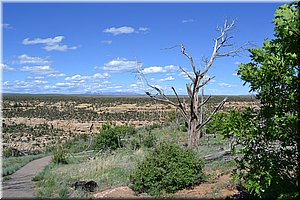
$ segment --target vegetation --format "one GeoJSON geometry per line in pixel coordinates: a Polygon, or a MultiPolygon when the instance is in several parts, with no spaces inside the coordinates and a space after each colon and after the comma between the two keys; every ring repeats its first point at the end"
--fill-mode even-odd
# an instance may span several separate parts
{"type": "MultiPolygon", "coordinates": [[[[293,199],[299,198],[300,167],[299,162],[300,137],[297,132],[300,116],[300,79],[298,62],[299,58],[299,8],[297,4],[282,5],[276,12],[274,20],[275,28],[274,40],[265,40],[263,47],[249,50],[251,62],[239,66],[238,73],[243,81],[250,85],[250,91],[257,93],[256,97],[228,97],[228,105],[233,105],[234,101],[246,101],[261,106],[255,109],[244,106],[233,109],[229,106],[214,116],[203,132],[199,132],[215,112],[222,104],[217,104],[223,97],[213,96],[205,106],[202,121],[195,111],[200,111],[192,104],[200,103],[197,96],[200,82],[204,75],[197,71],[193,65],[192,59],[182,48],[182,53],[189,58],[196,77],[193,87],[194,92],[189,91],[192,86],[187,86],[189,97],[164,96],[164,104],[158,109],[152,99],[141,97],[113,97],[65,96],[31,95],[3,96],[3,138],[4,142],[3,175],[11,174],[26,163],[43,155],[12,157],[14,149],[9,144],[13,141],[26,145],[32,138],[36,139],[33,147],[40,146],[45,139],[53,155],[52,163],[33,179],[36,183],[38,197],[49,198],[86,197],[90,198],[91,194],[84,191],[70,189],[73,182],[95,180],[98,185],[96,192],[120,186],[130,186],[137,194],[144,193],[155,196],[164,196],[185,188],[190,188],[205,181],[211,182],[216,181],[218,177],[233,171],[233,176],[236,182],[249,192],[260,198],[293,199]],[[42,118],[48,120],[73,120],[77,123],[101,121],[102,128],[94,135],[80,130],[78,135],[59,127],[55,128],[50,124],[15,123],[15,117],[34,118],[42,118]],[[184,114],[179,118],[172,108],[181,106],[190,99],[194,99],[184,106],[190,109],[190,115],[184,114]],[[107,121],[121,122],[127,124],[131,121],[146,121],[151,123],[146,126],[142,122],[139,129],[126,125],[120,126],[107,121]],[[208,155],[226,151],[230,146],[233,154],[225,154],[212,160],[206,159],[208,155]],[[134,110],[126,110],[126,105],[118,112],[114,108],[125,104],[134,104],[134,110]],[[54,147],[52,143],[51,139],[63,141],[54,147]],[[174,103],[173,107],[164,105],[169,101],[174,103]],[[211,171],[220,172],[220,175],[212,175],[211,171]],[[195,149],[186,148],[188,146],[195,149]]],[[[226,186],[222,185],[212,191],[212,196],[226,186]]]]}
{"type": "Polygon", "coordinates": [[[3,157],[2,162],[2,176],[7,176],[12,174],[25,165],[31,161],[45,156],[45,154],[40,154],[36,155],[29,155],[17,157],[3,157]]]}
{"type": "Polygon", "coordinates": [[[275,26],[275,39],[271,40],[265,40],[263,47],[249,50],[252,61],[246,64],[240,64],[238,73],[244,81],[250,85],[251,91],[258,92],[257,97],[261,103],[260,110],[257,111],[250,109],[240,112],[233,111],[220,117],[217,123],[223,125],[218,127],[224,135],[236,137],[236,143],[242,146],[239,152],[241,155],[237,162],[237,168],[234,172],[235,179],[242,180],[241,184],[250,192],[259,197],[284,199],[299,198],[299,191],[297,186],[299,183],[299,163],[296,157],[299,153],[300,146],[299,135],[297,131],[297,123],[299,123],[299,91],[299,65],[298,67],[299,45],[299,7],[295,4],[281,6],[276,12],[274,21],[275,26]]]}
{"type": "Polygon", "coordinates": [[[145,157],[145,159],[138,163],[137,167],[133,173],[130,178],[132,185],[132,189],[137,193],[147,193],[151,195],[160,195],[165,192],[172,193],[178,190],[191,187],[204,181],[203,162],[200,160],[195,152],[190,149],[185,148],[172,144],[163,143],[158,146],[145,157]]]}
{"type": "Polygon", "coordinates": [[[108,123],[103,125],[101,130],[99,132],[96,137],[96,148],[104,150],[115,150],[118,148],[124,147],[128,141],[130,137],[136,134],[136,130],[132,127],[124,126],[114,126],[108,123]]]}
{"type": "Polygon", "coordinates": [[[68,164],[67,152],[65,148],[64,146],[63,148],[63,144],[59,144],[57,145],[56,145],[52,152],[53,156],[52,157],[52,162],[56,164],[68,164]]]}
{"type": "Polygon", "coordinates": [[[103,154],[102,156],[98,156],[94,159],[89,160],[88,157],[83,154],[76,154],[72,157],[70,157],[68,165],[61,165],[53,163],[51,164],[39,174],[34,179],[38,188],[37,196],[41,198],[64,198],[68,197],[79,198],[87,198],[89,194],[83,191],[71,189],[70,185],[76,181],[89,180],[93,180],[97,182],[98,186],[96,192],[115,187],[127,185],[129,184],[129,176],[137,160],[143,156],[143,151],[124,151],[124,149],[115,151],[114,154],[103,154]]]}

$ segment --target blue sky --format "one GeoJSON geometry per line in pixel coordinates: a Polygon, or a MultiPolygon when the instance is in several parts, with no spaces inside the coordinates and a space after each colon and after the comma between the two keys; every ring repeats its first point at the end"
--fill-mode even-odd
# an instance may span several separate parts
{"type": "MultiPolygon", "coordinates": [[[[3,3],[3,18],[2,27],[3,31],[2,92],[25,93],[53,93],[74,94],[120,92],[125,92],[143,94],[146,88],[135,73],[136,59],[141,63],[146,77],[151,84],[156,85],[163,89],[166,94],[172,94],[171,86],[175,87],[179,94],[186,94],[185,84],[189,82],[177,67],[181,67],[188,71],[192,71],[189,61],[180,51],[179,47],[166,50],[161,50],[179,44],[184,44],[187,53],[192,56],[198,69],[202,69],[202,57],[210,57],[213,47],[213,39],[217,37],[216,26],[223,25],[225,19],[231,20],[237,18],[235,29],[232,40],[237,47],[249,42],[261,46],[265,38],[273,38],[273,26],[272,21],[276,9],[282,4],[270,3],[129,3],[3,3]]],[[[207,75],[216,77],[205,87],[205,93],[213,95],[243,95],[248,94],[248,89],[236,74],[238,64],[249,62],[248,52],[244,53],[238,57],[225,57],[217,59],[207,75]]]]}

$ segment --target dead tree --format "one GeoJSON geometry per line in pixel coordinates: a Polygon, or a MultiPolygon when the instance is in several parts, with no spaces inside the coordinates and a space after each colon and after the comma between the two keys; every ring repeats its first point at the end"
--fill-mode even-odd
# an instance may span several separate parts
{"type": "Polygon", "coordinates": [[[220,31],[220,36],[214,39],[213,51],[210,58],[205,60],[204,72],[197,70],[192,57],[186,52],[184,45],[181,45],[181,50],[182,54],[188,58],[193,71],[192,75],[180,66],[180,70],[185,73],[192,83],[186,83],[186,88],[189,100],[189,109],[187,109],[183,101],[181,101],[174,87],[171,87],[176,97],[176,101],[172,101],[169,97],[164,94],[163,90],[155,86],[150,84],[144,75],[141,68],[138,65],[138,71],[140,75],[149,87],[158,92],[154,95],[147,91],[145,93],[150,97],[155,100],[169,104],[175,106],[181,113],[186,123],[188,131],[188,147],[195,149],[198,147],[198,143],[199,139],[203,136],[202,128],[210,121],[212,117],[216,112],[222,108],[227,99],[227,97],[221,102],[216,106],[207,119],[203,120],[201,116],[203,116],[203,109],[201,109],[208,101],[212,97],[210,96],[203,100],[199,101],[199,89],[204,87],[208,82],[214,78],[214,77],[205,78],[207,73],[212,66],[216,58],[228,56],[234,56],[243,49],[242,47],[225,52],[219,51],[224,48],[234,46],[227,42],[234,37],[229,35],[235,23],[234,19],[229,25],[226,20],[223,27],[217,27],[217,31],[220,31]]]}

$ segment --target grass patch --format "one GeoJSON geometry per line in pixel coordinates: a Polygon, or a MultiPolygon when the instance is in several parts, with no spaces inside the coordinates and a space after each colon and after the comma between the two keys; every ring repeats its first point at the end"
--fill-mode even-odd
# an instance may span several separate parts
{"type": "Polygon", "coordinates": [[[2,165],[2,169],[3,175],[1,176],[7,176],[12,174],[25,165],[31,161],[45,156],[45,154],[39,154],[37,155],[29,155],[18,157],[4,157],[3,160],[2,165]]]}
{"type": "Polygon", "coordinates": [[[144,156],[143,150],[132,151],[119,149],[112,154],[102,155],[97,156],[94,160],[91,160],[80,158],[80,162],[73,157],[67,165],[57,164],[52,163],[39,174],[35,177],[37,189],[37,196],[40,198],[88,198],[90,194],[86,192],[78,190],[73,190],[69,185],[77,181],[84,181],[94,180],[99,185],[95,192],[115,187],[121,186],[125,186],[129,184],[129,175],[132,171],[138,159],[144,156]]]}

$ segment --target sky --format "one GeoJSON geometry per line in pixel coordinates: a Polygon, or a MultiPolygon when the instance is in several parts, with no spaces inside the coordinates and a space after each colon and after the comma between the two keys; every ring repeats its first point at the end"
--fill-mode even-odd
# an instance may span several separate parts
{"type": "MultiPolygon", "coordinates": [[[[183,44],[188,54],[193,57],[197,69],[203,71],[204,67],[203,58],[210,58],[213,49],[214,39],[220,35],[215,28],[223,25],[225,20],[229,21],[236,19],[231,41],[235,48],[250,42],[252,47],[259,47],[263,45],[264,38],[272,39],[274,27],[272,23],[275,11],[282,3],[164,3],[11,3],[7,2],[2,4],[2,30],[3,38],[2,42],[3,54],[1,66],[2,70],[2,93],[61,94],[142,94],[146,91],[151,91],[136,72],[139,65],[149,83],[160,88],[167,94],[172,94],[172,85],[181,96],[186,94],[186,83],[191,83],[185,73],[181,72],[180,67],[188,72],[192,72],[189,60],[181,52],[180,44],[183,44]]],[[[208,73],[206,78],[215,76],[205,87],[205,95],[248,95],[249,87],[237,76],[236,72],[239,64],[250,62],[249,53],[245,51],[238,56],[217,58],[208,73]]],[[[223,52],[232,50],[229,46],[223,52]]]]}

